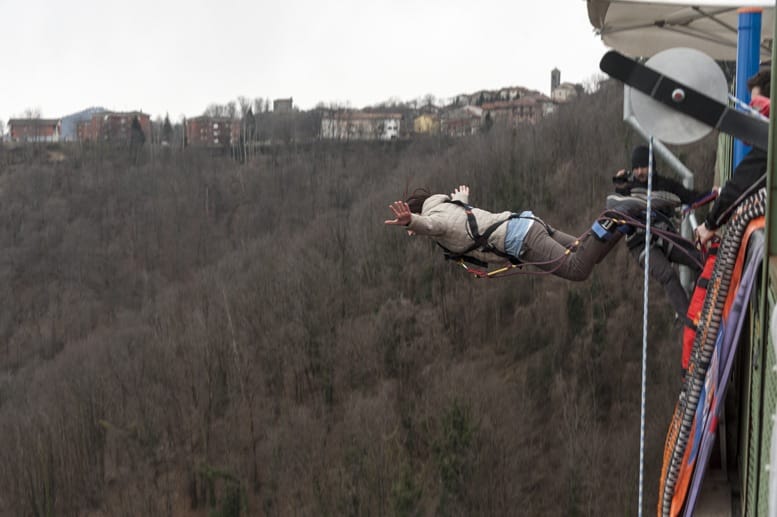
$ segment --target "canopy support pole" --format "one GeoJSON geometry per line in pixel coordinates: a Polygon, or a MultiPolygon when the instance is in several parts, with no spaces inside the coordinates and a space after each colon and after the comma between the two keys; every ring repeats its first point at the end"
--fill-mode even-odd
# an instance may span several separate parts
{"type": "MultiPolygon", "coordinates": [[[[750,94],[747,84],[748,79],[754,75],[759,70],[762,9],[750,7],[738,9],[738,24],[736,74],[736,97],[746,104],[750,102],[750,94]]],[[[736,138],[734,145],[732,170],[734,170],[751,148],[750,146],[736,138]]]]}

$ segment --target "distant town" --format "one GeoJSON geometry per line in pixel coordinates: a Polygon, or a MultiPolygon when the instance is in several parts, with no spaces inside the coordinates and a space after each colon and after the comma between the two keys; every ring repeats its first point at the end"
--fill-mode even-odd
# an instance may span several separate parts
{"type": "Polygon", "coordinates": [[[558,105],[578,96],[584,91],[582,85],[560,82],[560,70],[552,69],[550,97],[536,91],[517,86],[457,95],[443,106],[436,105],[431,97],[423,102],[385,104],[360,110],[321,106],[309,111],[300,111],[290,98],[275,99],[272,103],[242,99],[238,104],[212,105],[202,115],[184,119],[181,123],[172,124],[168,117],[154,121],[143,111],[117,112],[101,108],[92,108],[57,119],[45,119],[33,115],[23,118],[11,118],[7,124],[7,132],[3,133],[0,121],[0,141],[12,144],[59,142],[142,144],[149,141],[165,146],[218,148],[235,147],[241,142],[284,143],[314,140],[378,140],[385,141],[437,135],[455,137],[473,135],[495,126],[514,128],[526,123],[534,123],[555,110],[558,105]]]}

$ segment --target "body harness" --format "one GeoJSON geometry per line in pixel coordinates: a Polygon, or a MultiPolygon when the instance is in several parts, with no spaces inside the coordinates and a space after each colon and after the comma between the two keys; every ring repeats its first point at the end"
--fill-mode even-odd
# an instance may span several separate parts
{"type": "MultiPolygon", "coordinates": [[[[561,256],[546,262],[525,262],[514,256],[499,250],[487,241],[496,229],[509,220],[518,218],[531,219],[543,225],[550,235],[554,231],[542,220],[533,216],[524,216],[518,213],[512,213],[505,219],[492,224],[481,234],[478,227],[476,219],[472,211],[473,207],[458,200],[449,200],[445,202],[455,204],[464,209],[467,216],[467,234],[474,241],[471,246],[460,252],[454,252],[446,248],[439,242],[435,241],[443,250],[446,259],[455,261],[476,278],[494,278],[506,276],[513,274],[552,274],[558,267],[540,272],[529,272],[520,270],[526,265],[545,266],[556,264],[560,266],[561,262],[571,251],[570,247],[561,256]],[[476,250],[493,254],[510,262],[510,264],[495,270],[487,271],[488,263],[467,255],[476,250]],[[478,267],[470,268],[468,263],[478,267]]],[[[577,246],[579,239],[572,245],[577,246]]]]}
{"type": "Polygon", "coordinates": [[[473,207],[458,200],[448,200],[445,202],[457,205],[464,209],[467,217],[467,234],[473,240],[473,244],[466,249],[460,252],[454,252],[435,241],[443,250],[446,259],[469,263],[481,267],[486,268],[488,263],[467,255],[471,252],[477,250],[488,253],[492,253],[504,259],[509,260],[511,264],[516,265],[520,264],[519,259],[498,249],[487,241],[493,233],[493,232],[508,220],[522,217],[516,213],[511,213],[509,217],[503,220],[492,224],[481,234],[478,227],[477,221],[472,211],[473,207]]]}

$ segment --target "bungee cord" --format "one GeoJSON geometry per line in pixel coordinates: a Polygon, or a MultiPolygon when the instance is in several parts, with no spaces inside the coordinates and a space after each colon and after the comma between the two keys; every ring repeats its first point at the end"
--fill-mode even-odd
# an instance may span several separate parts
{"type": "MultiPolygon", "coordinates": [[[[491,271],[471,266],[462,260],[455,261],[476,278],[487,278],[491,279],[517,275],[525,275],[540,276],[552,274],[560,268],[564,259],[580,245],[581,241],[591,233],[589,229],[581,235],[576,238],[575,242],[565,247],[564,253],[547,261],[523,262],[516,264],[510,264],[491,271]],[[538,270],[523,270],[527,266],[541,268],[538,270]],[[556,267],[548,269],[541,267],[551,265],[556,263],[556,267]]],[[[675,246],[678,251],[683,254],[700,269],[703,268],[703,261],[699,261],[697,257],[689,251],[695,247],[693,242],[670,230],[664,230],[651,225],[651,233],[660,237],[675,246]]],[[[636,228],[645,229],[646,223],[626,213],[613,209],[609,209],[602,212],[597,219],[610,219],[620,225],[628,225],[636,228]]],[[[525,218],[531,218],[542,223],[548,228],[547,224],[535,217],[521,217],[525,218]]]]}
{"type": "MultiPolygon", "coordinates": [[[[697,257],[688,250],[695,248],[695,243],[683,237],[679,234],[671,230],[666,230],[651,226],[651,233],[656,235],[670,243],[676,246],[678,250],[689,258],[699,269],[703,269],[703,260],[699,261],[697,257]]],[[[644,229],[646,226],[644,222],[618,210],[611,209],[603,212],[603,215],[609,214],[619,216],[621,219],[611,218],[619,224],[624,224],[638,228],[644,229]]]]}

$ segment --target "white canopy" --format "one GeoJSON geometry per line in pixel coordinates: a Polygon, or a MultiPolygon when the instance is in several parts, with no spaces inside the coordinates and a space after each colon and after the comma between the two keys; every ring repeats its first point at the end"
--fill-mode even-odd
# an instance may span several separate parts
{"type": "Polygon", "coordinates": [[[762,9],[761,48],[761,60],[770,60],[773,34],[774,1],[760,0],[737,2],[730,0],[699,0],[691,3],[677,0],[587,0],[589,20],[606,45],[628,55],[648,57],[662,50],[677,47],[695,48],[718,60],[736,60],[738,10],[745,8],[758,8],[762,9]]]}

